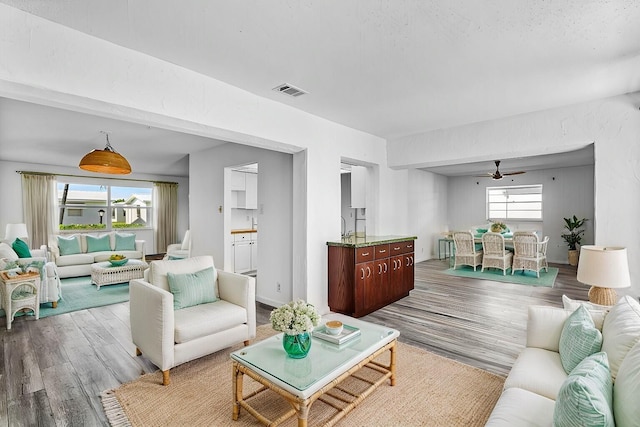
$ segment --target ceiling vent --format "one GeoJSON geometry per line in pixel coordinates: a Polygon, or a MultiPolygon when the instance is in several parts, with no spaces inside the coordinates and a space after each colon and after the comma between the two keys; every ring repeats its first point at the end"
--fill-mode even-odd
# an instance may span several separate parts
{"type": "Polygon", "coordinates": [[[282,93],[295,97],[308,93],[303,90],[294,86],[285,83],[273,88],[273,90],[282,93]]]}

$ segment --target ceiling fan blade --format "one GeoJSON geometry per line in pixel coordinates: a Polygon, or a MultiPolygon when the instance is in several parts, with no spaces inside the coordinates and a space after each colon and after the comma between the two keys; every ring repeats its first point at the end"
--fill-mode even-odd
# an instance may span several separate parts
{"type": "Polygon", "coordinates": [[[515,175],[527,173],[524,171],[516,171],[518,172],[502,173],[503,176],[515,175]]]}
{"type": "Polygon", "coordinates": [[[479,177],[492,178],[494,175],[494,173],[487,173],[483,175],[477,175],[473,177],[479,177]]]}

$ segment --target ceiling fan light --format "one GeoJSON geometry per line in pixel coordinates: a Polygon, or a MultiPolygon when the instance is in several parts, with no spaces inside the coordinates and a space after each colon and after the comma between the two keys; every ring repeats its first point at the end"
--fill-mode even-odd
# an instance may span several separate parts
{"type": "Polygon", "coordinates": [[[95,149],[85,155],[81,160],[79,164],[80,169],[96,173],[115,174],[125,175],[131,173],[131,167],[128,161],[120,154],[114,151],[109,142],[108,136],[105,132],[107,140],[107,144],[104,150],[95,149]]]}

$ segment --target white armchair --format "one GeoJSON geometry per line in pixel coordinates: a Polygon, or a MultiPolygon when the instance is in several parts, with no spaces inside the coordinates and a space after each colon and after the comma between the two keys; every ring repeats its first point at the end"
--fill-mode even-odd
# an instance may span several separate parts
{"type": "Polygon", "coordinates": [[[168,259],[172,260],[188,258],[191,256],[191,245],[190,230],[186,230],[185,234],[181,243],[171,244],[168,245],[166,255],[163,259],[168,259]]]}
{"type": "Polygon", "coordinates": [[[145,272],[145,279],[133,280],[129,284],[130,296],[130,320],[132,339],[136,347],[136,355],[143,354],[163,372],[163,385],[169,385],[169,370],[178,365],[204,356],[241,342],[247,345],[256,335],[255,278],[248,276],[217,270],[219,300],[174,310],[174,296],[170,291],[167,274],[196,273],[214,266],[212,256],[198,256],[189,259],[153,261],[145,272]]]}

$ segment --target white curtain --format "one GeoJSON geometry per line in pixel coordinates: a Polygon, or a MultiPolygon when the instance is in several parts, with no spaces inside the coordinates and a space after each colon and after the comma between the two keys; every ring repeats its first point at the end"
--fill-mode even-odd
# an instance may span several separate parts
{"type": "Polygon", "coordinates": [[[29,235],[30,244],[32,248],[38,248],[42,245],[47,245],[51,236],[58,234],[59,229],[58,222],[56,179],[55,175],[47,175],[22,173],[23,207],[23,211],[24,219],[29,235]]]}
{"type": "Polygon", "coordinates": [[[158,251],[165,251],[168,245],[177,242],[177,217],[178,203],[177,199],[178,195],[177,191],[178,183],[154,183],[154,216],[155,222],[154,226],[156,247],[158,251]]]}

